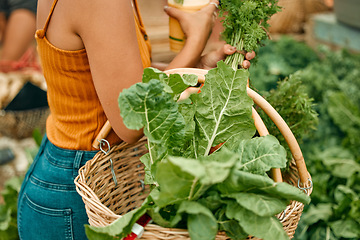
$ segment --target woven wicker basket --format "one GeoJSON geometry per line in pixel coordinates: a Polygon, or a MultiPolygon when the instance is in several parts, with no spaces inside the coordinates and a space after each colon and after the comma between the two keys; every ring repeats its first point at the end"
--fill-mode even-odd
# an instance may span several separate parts
{"type": "Polygon", "coordinates": [[[279,0],[278,5],[282,7],[282,10],[271,17],[269,21],[270,27],[270,33],[299,33],[303,32],[304,24],[311,14],[328,11],[332,8],[326,5],[324,0],[279,0]]]}
{"type": "MultiPolygon", "coordinates": [[[[119,218],[124,214],[135,208],[140,206],[149,193],[149,188],[143,184],[144,174],[144,166],[138,159],[148,151],[145,146],[146,138],[143,138],[135,144],[122,143],[117,146],[112,147],[107,153],[99,151],[93,159],[88,161],[79,171],[79,174],[74,181],[78,192],[84,201],[90,225],[99,227],[108,225],[119,218]],[[116,186],[112,176],[111,167],[112,162],[118,184],[116,186]]],[[[255,104],[261,107],[274,122],[282,133],[289,145],[294,159],[291,165],[289,174],[284,176],[284,180],[292,185],[297,186],[301,185],[306,193],[310,195],[312,187],[307,185],[311,181],[301,151],[297,142],[287,125],[277,112],[262,97],[252,90],[248,88],[248,95],[254,100],[255,104]]],[[[164,228],[154,224],[149,224],[145,227],[145,231],[140,239],[160,239],[173,240],[190,239],[189,233],[185,229],[164,228]]],[[[277,216],[282,223],[285,230],[290,238],[293,237],[303,210],[303,204],[293,200],[288,207],[281,213],[277,216]]],[[[253,116],[256,128],[261,136],[267,135],[268,132],[258,113],[253,108],[253,116]]],[[[173,69],[165,73],[189,73],[199,75],[199,81],[203,81],[206,71],[198,69],[173,69]]],[[[272,173],[274,181],[282,181],[283,177],[279,169],[273,169],[272,173]]],[[[219,232],[216,239],[221,240],[229,239],[224,232],[219,232]]]]}
{"type": "MultiPolygon", "coordinates": [[[[0,135],[12,138],[18,139],[30,137],[32,136],[34,129],[39,129],[43,134],[45,131],[45,126],[46,120],[50,112],[49,109],[46,98],[46,83],[43,74],[37,70],[33,70],[27,69],[27,70],[4,73],[0,73],[0,90],[2,90],[0,96],[0,135]],[[9,105],[13,104],[14,100],[16,103],[16,107],[13,105],[10,108],[9,105]]],[[[26,54],[31,54],[30,49],[26,54]]]]}
{"type": "Polygon", "coordinates": [[[0,110],[0,133],[1,135],[17,139],[26,138],[32,136],[34,129],[39,129],[43,133],[45,132],[45,128],[46,120],[49,114],[49,107],[44,107],[42,108],[38,108],[29,110],[19,111],[10,111],[0,110]]]}

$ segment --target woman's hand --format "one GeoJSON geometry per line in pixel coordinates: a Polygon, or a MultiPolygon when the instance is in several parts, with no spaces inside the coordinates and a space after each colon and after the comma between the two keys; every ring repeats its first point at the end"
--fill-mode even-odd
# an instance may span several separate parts
{"type": "MultiPolygon", "coordinates": [[[[218,61],[223,60],[229,55],[231,55],[238,51],[237,50],[236,48],[228,44],[226,44],[221,47],[215,50],[209,52],[202,57],[197,67],[199,68],[206,69],[210,69],[216,67],[218,61]]],[[[245,60],[243,61],[243,65],[242,67],[247,70],[250,66],[250,60],[254,58],[255,57],[255,53],[253,50],[252,52],[242,53],[245,57],[245,60]]]]}
{"type": "Polygon", "coordinates": [[[212,0],[210,4],[207,5],[200,10],[196,12],[191,13],[182,11],[178,9],[171,7],[165,7],[164,10],[169,16],[174,18],[178,20],[186,37],[186,41],[183,48],[168,66],[167,69],[190,67],[196,67],[200,60],[203,51],[206,45],[212,30],[216,17],[216,13],[218,1],[216,0],[212,0]]]}
{"type": "MultiPolygon", "coordinates": [[[[209,5],[194,13],[188,13],[172,7],[166,7],[165,11],[169,16],[178,20],[187,39],[184,47],[181,51],[166,68],[167,69],[177,68],[194,67],[206,69],[210,69],[216,67],[218,61],[223,60],[229,55],[233,54],[238,51],[236,48],[228,44],[224,44],[220,41],[221,47],[209,52],[202,56],[201,55],[207,43],[214,26],[217,15],[216,15],[218,0],[212,0],[209,5]]],[[[255,52],[245,53],[245,59],[242,67],[246,69],[250,67],[250,60],[255,57],[255,52]]],[[[213,33],[217,35],[221,33],[213,33]]]]}
{"type": "Polygon", "coordinates": [[[169,16],[178,20],[185,35],[188,42],[197,41],[204,42],[206,43],[209,37],[214,25],[215,20],[218,1],[216,0],[212,0],[211,3],[204,7],[200,10],[196,12],[187,12],[180,10],[176,8],[166,6],[164,9],[169,16]]]}

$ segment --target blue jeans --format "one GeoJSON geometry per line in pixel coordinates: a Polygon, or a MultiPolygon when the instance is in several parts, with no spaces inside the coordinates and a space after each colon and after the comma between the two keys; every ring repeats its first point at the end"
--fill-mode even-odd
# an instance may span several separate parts
{"type": "Polygon", "coordinates": [[[43,239],[54,240],[61,240],[70,239],[83,240],[87,239],[85,233],[84,224],[88,224],[88,218],[85,210],[85,206],[80,195],[76,192],[74,180],[78,173],[79,168],[82,166],[96,154],[96,151],[81,151],[62,149],[54,145],[44,136],[43,140],[38,153],[28,171],[26,175],[19,194],[18,203],[18,225],[19,235],[21,240],[39,240],[43,239]]]}
{"type": "Polygon", "coordinates": [[[37,5],[37,0],[0,0],[0,12],[5,12],[7,17],[14,11],[20,9],[26,9],[30,11],[36,15],[37,5]]]}

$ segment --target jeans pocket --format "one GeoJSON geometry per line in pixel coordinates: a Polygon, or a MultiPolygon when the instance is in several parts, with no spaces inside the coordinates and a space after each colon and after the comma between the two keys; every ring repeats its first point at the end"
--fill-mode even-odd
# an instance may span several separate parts
{"type": "Polygon", "coordinates": [[[62,240],[66,239],[67,240],[74,239],[74,236],[72,226],[72,210],[68,208],[66,209],[55,209],[44,207],[32,201],[25,193],[19,207],[19,215],[18,224],[20,239],[25,240],[37,240],[41,239],[62,240]]]}

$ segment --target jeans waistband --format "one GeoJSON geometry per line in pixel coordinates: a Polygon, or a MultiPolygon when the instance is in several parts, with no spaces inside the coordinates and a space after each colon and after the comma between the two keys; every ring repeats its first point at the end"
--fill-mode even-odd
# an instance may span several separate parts
{"type": "Polygon", "coordinates": [[[83,165],[89,160],[93,158],[98,151],[89,151],[77,150],[65,149],[58,147],[53,144],[47,139],[45,139],[44,145],[45,143],[44,153],[45,157],[52,163],[65,168],[71,168],[78,167],[83,165]]]}

